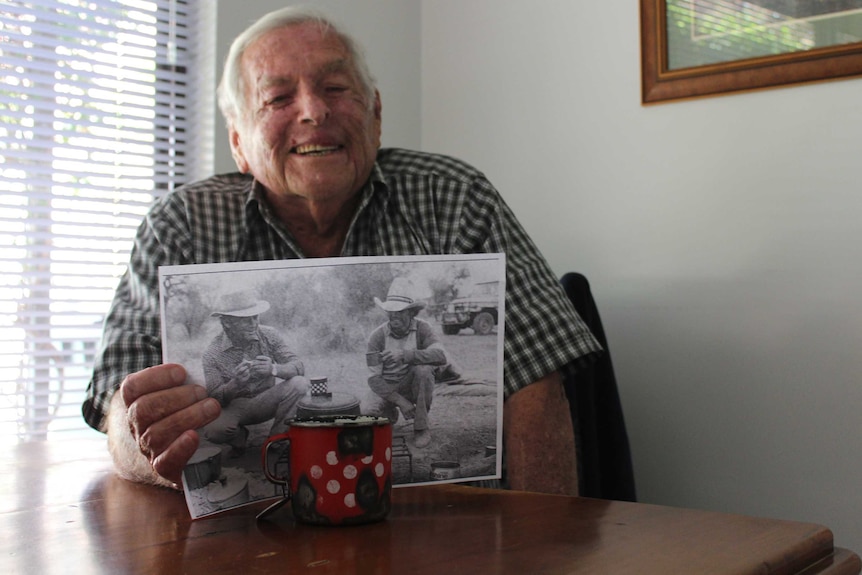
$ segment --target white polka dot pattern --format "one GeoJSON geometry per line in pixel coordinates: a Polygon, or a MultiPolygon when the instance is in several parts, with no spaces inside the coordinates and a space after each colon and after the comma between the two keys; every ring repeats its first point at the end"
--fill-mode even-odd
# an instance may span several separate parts
{"type": "Polygon", "coordinates": [[[300,489],[315,494],[313,505],[307,498],[298,498],[301,507],[294,506],[294,513],[298,521],[314,523],[324,521],[338,523],[349,520],[363,522],[381,517],[388,511],[390,480],[390,468],[392,456],[390,431],[386,428],[374,429],[374,436],[370,442],[367,436],[356,437],[340,435],[331,430],[325,438],[319,430],[310,431],[298,426],[297,434],[304,431],[311,439],[305,440],[305,436],[294,439],[297,444],[305,443],[308,448],[291,454],[291,467],[304,470],[298,476],[302,478],[291,477],[291,486],[298,493],[300,489]]]}

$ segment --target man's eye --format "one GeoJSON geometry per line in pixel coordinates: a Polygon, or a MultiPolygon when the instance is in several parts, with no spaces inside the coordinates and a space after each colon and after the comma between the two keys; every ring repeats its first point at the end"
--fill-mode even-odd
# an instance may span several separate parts
{"type": "Polygon", "coordinates": [[[348,90],[348,86],[338,85],[331,85],[326,87],[326,91],[329,93],[340,93],[344,92],[348,90]]]}
{"type": "Polygon", "coordinates": [[[282,105],[290,101],[290,95],[286,94],[282,94],[274,96],[267,101],[267,105],[282,105]]]}

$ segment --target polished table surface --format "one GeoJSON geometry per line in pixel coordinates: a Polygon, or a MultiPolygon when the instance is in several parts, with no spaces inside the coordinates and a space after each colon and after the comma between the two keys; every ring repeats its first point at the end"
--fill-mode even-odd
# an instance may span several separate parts
{"type": "Polygon", "coordinates": [[[454,485],[395,488],[392,512],[385,522],[353,527],[314,527],[295,524],[287,506],[261,522],[254,518],[262,503],[192,522],[181,494],[164,489],[134,484],[113,476],[103,440],[80,442],[27,443],[4,449],[0,461],[0,573],[287,573],[307,571],[313,573],[435,574],[488,573],[539,574],[545,573],[732,574],[860,574],[860,558],[848,550],[834,549],[831,531],[819,525],[641,504],[480,489],[454,485]]]}

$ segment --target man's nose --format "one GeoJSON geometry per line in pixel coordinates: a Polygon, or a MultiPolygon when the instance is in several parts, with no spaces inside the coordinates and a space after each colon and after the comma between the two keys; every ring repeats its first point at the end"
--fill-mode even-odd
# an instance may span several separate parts
{"type": "Polygon", "coordinates": [[[330,114],[330,110],[328,105],[324,98],[313,89],[308,88],[300,90],[297,98],[299,107],[299,118],[302,123],[310,123],[314,125],[320,125],[326,121],[330,114]]]}

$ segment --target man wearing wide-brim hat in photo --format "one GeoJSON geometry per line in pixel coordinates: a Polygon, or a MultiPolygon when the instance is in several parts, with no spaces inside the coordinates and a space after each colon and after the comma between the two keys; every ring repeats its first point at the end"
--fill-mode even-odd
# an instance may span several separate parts
{"type": "Polygon", "coordinates": [[[367,346],[368,365],[371,372],[368,382],[371,392],[368,396],[362,410],[364,414],[387,417],[394,423],[398,421],[399,413],[407,420],[413,420],[415,447],[426,448],[432,441],[428,415],[431,405],[437,367],[447,365],[448,361],[446,353],[429,323],[415,317],[425,304],[416,299],[415,286],[405,278],[396,278],[392,283],[385,301],[374,298],[375,305],[388,314],[388,321],[375,329],[370,335],[367,346]]]}
{"type": "Polygon", "coordinates": [[[246,291],[225,294],[211,315],[219,319],[223,332],[215,337],[203,355],[202,362],[207,389],[210,396],[218,400],[222,407],[221,416],[204,428],[204,438],[213,443],[230,445],[232,455],[239,455],[245,450],[248,433],[247,426],[274,420],[269,435],[284,432],[287,428],[287,421],[295,416],[299,400],[307,393],[309,382],[304,376],[304,366],[298,356],[290,350],[281,334],[273,327],[260,325],[259,316],[270,309],[269,302],[258,299],[246,291]]]}

